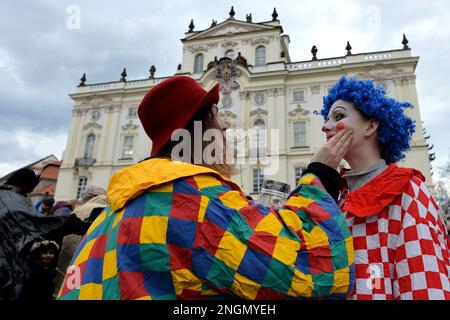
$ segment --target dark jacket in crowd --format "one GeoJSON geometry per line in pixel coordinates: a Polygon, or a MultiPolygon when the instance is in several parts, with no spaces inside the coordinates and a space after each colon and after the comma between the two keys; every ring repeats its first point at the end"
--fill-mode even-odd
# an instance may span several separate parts
{"type": "Polygon", "coordinates": [[[13,191],[12,187],[5,185],[0,187],[0,288],[0,300],[5,299],[15,299],[15,286],[22,281],[24,275],[27,271],[26,256],[25,258],[24,250],[32,241],[41,236],[62,227],[67,218],[65,217],[45,217],[37,213],[36,209],[27,200],[24,196],[13,191]]]}
{"type": "Polygon", "coordinates": [[[51,268],[45,267],[37,263],[32,263],[30,267],[30,271],[28,276],[21,291],[19,299],[21,300],[34,301],[48,301],[53,300],[53,293],[55,289],[55,285],[54,280],[56,273],[55,269],[51,268]]]}

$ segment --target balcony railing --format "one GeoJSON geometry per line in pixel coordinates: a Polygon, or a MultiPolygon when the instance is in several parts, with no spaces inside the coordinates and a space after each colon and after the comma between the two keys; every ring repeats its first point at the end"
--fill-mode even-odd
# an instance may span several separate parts
{"type": "Polygon", "coordinates": [[[81,158],[76,158],[75,161],[74,166],[77,167],[89,167],[93,165],[96,161],[96,159],[92,158],[87,158],[83,157],[81,158]]]}

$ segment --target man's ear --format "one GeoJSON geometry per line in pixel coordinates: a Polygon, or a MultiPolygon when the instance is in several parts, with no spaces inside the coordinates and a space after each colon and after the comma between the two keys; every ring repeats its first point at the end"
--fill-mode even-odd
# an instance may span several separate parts
{"type": "Polygon", "coordinates": [[[370,136],[375,133],[378,129],[379,125],[379,121],[376,119],[372,119],[374,118],[370,119],[369,119],[367,124],[365,136],[369,137],[370,136]]]}

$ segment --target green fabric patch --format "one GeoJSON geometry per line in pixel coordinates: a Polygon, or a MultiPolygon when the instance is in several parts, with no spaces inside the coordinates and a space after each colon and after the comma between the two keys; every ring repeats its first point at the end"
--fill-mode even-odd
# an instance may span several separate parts
{"type": "Polygon", "coordinates": [[[172,206],[172,192],[147,192],[146,196],[144,216],[169,216],[172,206]]]}
{"type": "Polygon", "coordinates": [[[139,245],[141,264],[141,271],[145,272],[146,271],[170,271],[170,259],[168,249],[165,244],[141,244],[139,245]]]}
{"type": "Polygon", "coordinates": [[[120,294],[120,289],[118,277],[117,275],[113,277],[102,281],[102,299],[105,300],[119,300],[121,299],[120,294]]]}
{"type": "Polygon", "coordinates": [[[281,262],[274,258],[272,258],[270,262],[269,267],[265,276],[262,286],[273,290],[287,294],[291,285],[292,279],[295,272],[294,267],[289,266],[281,262]]]}
{"type": "Polygon", "coordinates": [[[221,288],[231,289],[234,279],[235,271],[220,260],[214,257],[207,275],[207,280],[215,286],[221,288]]]}

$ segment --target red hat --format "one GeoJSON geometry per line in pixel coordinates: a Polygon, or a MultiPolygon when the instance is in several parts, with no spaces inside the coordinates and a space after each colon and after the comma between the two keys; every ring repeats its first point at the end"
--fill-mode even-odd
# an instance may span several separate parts
{"type": "Polygon", "coordinates": [[[217,84],[208,92],[204,89],[192,78],[185,76],[175,76],[158,84],[154,87],[145,95],[138,108],[138,115],[143,127],[145,131],[152,141],[152,147],[151,156],[155,155],[170,139],[173,131],[185,127],[196,113],[203,108],[214,103],[217,104],[219,100],[219,84],[217,84]]]}

